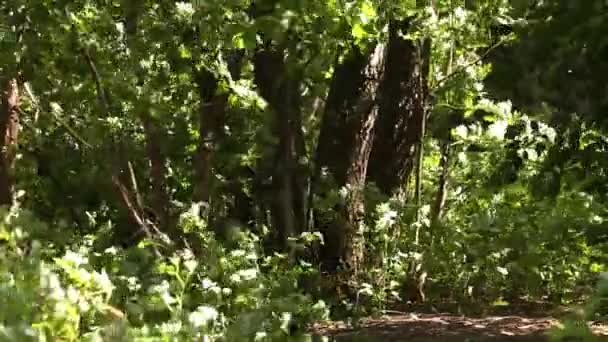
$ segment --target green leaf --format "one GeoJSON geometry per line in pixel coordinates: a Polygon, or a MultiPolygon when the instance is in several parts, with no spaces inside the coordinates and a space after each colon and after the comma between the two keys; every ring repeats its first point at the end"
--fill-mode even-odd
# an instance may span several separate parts
{"type": "Polygon", "coordinates": [[[256,48],[257,44],[257,33],[253,30],[251,29],[244,32],[242,38],[244,47],[249,50],[253,50],[256,48]]]}
{"type": "Polygon", "coordinates": [[[360,19],[363,24],[367,24],[372,21],[376,19],[377,15],[377,13],[372,2],[368,0],[365,0],[361,6],[361,8],[360,19]]]}
{"type": "Polygon", "coordinates": [[[181,58],[188,59],[192,57],[192,54],[190,50],[185,45],[181,44],[178,48],[179,54],[181,58]]]}
{"type": "Polygon", "coordinates": [[[367,35],[367,33],[363,27],[363,25],[359,23],[358,23],[354,25],[352,29],[352,33],[353,37],[357,40],[361,40],[364,39],[367,35]]]}

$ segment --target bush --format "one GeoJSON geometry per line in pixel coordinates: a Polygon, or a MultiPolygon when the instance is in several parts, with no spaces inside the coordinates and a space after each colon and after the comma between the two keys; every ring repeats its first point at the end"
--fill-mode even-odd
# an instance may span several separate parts
{"type": "Polygon", "coordinates": [[[592,321],[606,321],[608,318],[608,273],[602,273],[595,292],[588,301],[586,305],[581,312],[568,318],[564,322],[553,329],[551,333],[551,337],[552,341],[562,341],[573,338],[584,341],[599,341],[599,337],[594,336],[587,322],[592,321]]]}
{"type": "Polygon", "coordinates": [[[145,241],[130,249],[108,248],[103,251],[94,251],[95,237],[90,237],[56,255],[45,255],[42,248],[45,242],[34,239],[27,228],[44,226],[25,211],[14,208],[4,216],[0,228],[0,239],[3,243],[0,252],[0,305],[3,309],[0,313],[0,339],[8,341],[50,341],[193,340],[237,341],[242,340],[275,340],[303,332],[301,328],[309,321],[327,317],[328,312],[323,302],[314,303],[310,297],[301,293],[296,286],[298,277],[312,270],[306,265],[291,266],[285,255],[278,254],[267,256],[260,254],[259,239],[251,234],[243,233],[238,237],[238,249],[227,249],[214,238],[213,234],[200,228],[205,226],[193,210],[182,216],[182,228],[197,233],[200,243],[195,249],[203,251],[204,255],[195,256],[190,249],[179,250],[169,256],[156,256],[152,241],[145,241]]]}

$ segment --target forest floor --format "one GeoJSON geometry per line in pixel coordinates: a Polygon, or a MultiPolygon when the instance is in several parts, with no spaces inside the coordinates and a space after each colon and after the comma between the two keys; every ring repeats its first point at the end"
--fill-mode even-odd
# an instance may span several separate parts
{"type": "MultiPolygon", "coordinates": [[[[476,315],[447,314],[435,312],[420,313],[391,311],[385,315],[379,317],[363,319],[355,324],[348,324],[342,321],[316,323],[312,329],[314,334],[330,337],[330,340],[341,342],[356,341],[379,341],[386,342],[401,341],[424,342],[430,341],[445,342],[519,342],[548,341],[546,334],[558,321],[567,312],[551,310],[543,313],[535,309],[531,311],[526,307],[494,310],[476,315]]],[[[608,341],[608,324],[590,323],[592,330],[603,341],[608,341]]]]}

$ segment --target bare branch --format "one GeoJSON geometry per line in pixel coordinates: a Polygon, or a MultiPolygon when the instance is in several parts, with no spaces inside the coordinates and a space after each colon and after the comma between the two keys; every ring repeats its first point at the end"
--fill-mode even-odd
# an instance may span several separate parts
{"type": "Polygon", "coordinates": [[[99,73],[97,67],[88,51],[82,47],[81,52],[87,63],[95,82],[99,101],[106,114],[110,114],[110,104],[108,96],[106,91],[104,87],[99,73]]]}

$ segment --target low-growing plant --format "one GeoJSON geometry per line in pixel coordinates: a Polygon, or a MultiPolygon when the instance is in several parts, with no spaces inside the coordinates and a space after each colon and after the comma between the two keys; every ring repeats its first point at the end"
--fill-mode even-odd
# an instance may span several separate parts
{"type": "MultiPolygon", "coordinates": [[[[41,254],[42,242],[28,239],[27,224],[22,225],[19,218],[26,215],[21,209],[14,209],[4,217],[0,231],[3,242],[0,259],[0,304],[4,308],[0,314],[1,339],[8,341],[42,341],[49,340],[76,341],[189,340],[232,341],[247,340],[270,341],[304,334],[307,322],[327,317],[328,309],[322,301],[315,302],[297,288],[297,281],[301,275],[313,271],[310,265],[302,263],[294,266],[281,254],[265,255],[261,253],[259,238],[245,231],[238,238],[238,248],[228,249],[215,239],[212,232],[195,228],[205,228],[193,210],[183,215],[182,226],[198,233],[200,245],[196,247],[205,254],[196,256],[188,247],[167,256],[155,256],[149,240],[129,249],[109,248],[103,251],[93,251],[93,240],[88,240],[58,256],[47,258],[41,254]],[[24,251],[22,246],[27,243],[30,247],[24,251]]],[[[304,237],[297,242],[302,243],[311,240],[304,237]]],[[[31,224],[40,224],[30,217],[31,224]]]]}
{"type": "Polygon", "coordinates": [[[594,335],[589,325],[589,322],[606,322],[608,319],[608,273],[601,273],[596,289],[583,308],[566,319],[560,324],[552,329],[550,336],[552,341],[578,340],[589,342],[600,341],[600,337],[594,335]]]}

